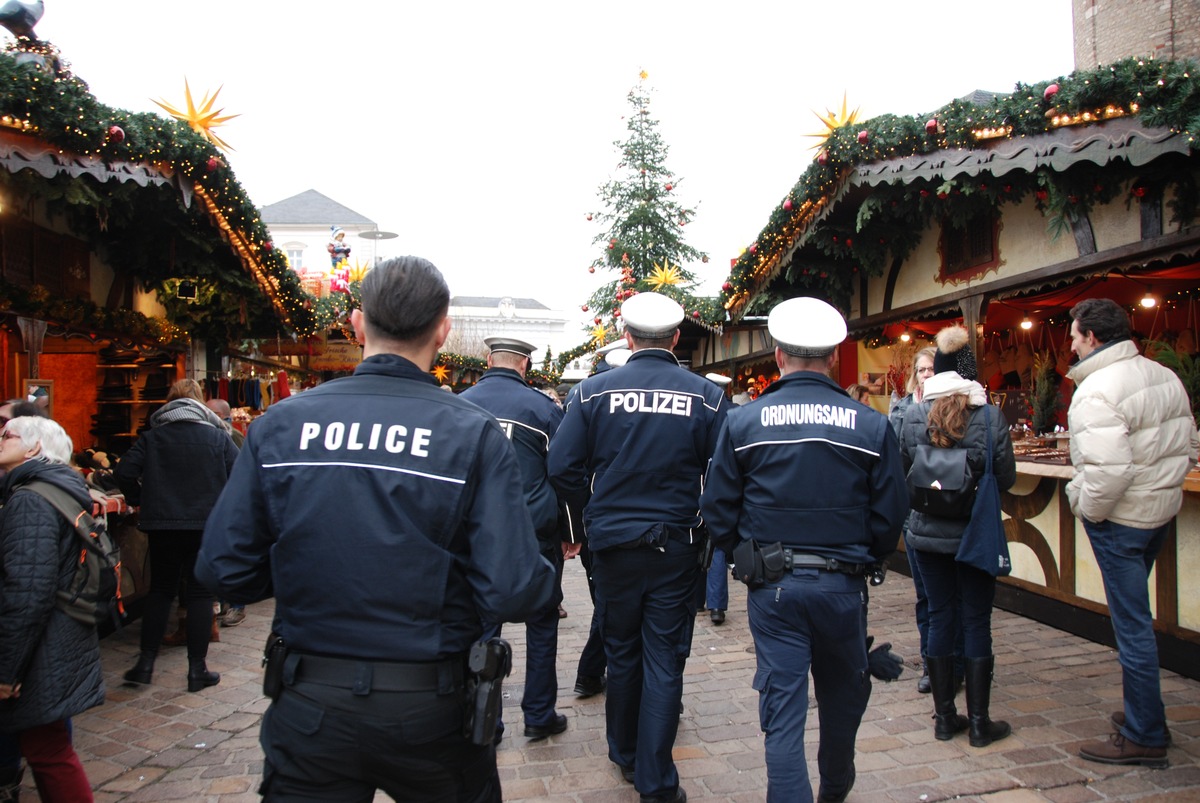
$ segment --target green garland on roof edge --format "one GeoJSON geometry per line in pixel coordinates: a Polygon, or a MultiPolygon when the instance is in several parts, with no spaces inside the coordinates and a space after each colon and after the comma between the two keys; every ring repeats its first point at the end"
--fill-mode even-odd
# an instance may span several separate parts
{"type": "MultiPolygon", "coordinates": [[[[802,290],[845,306],[860,272],[879,276],[890,259],[903,258],[915,244],[924,225],[934,214],[961,222],[982,205],[1012,202],[1033,191],[1054,235],[1061,232],[1068,217],[1112,198],[1117,190],[1112,171],[1077,169],[1061,175],[1049,171],[996,178],[987,174],[934,186],[918,182],[900,187],[878,186],[860,210],[854,229],[838,231],[831,226],[819,226],[808,235],[827,258],[820,263],[788,265],[781,277],[766,287],[752,288],[752,271],[776,259],[791,246],[804,205],[824,199],[854,165],[948,149],[977,147],[972,130],[1012,126],[1012,137],[1043,135],[1053,129],[1046,112],[1053,106],[1060,113],[1082,113],[1112,104],[1123,107],[1138,103],[1137,117],[1147,126],[1167,128],[1186,136],[1193,150],[1200,131],[1200,69],[1194,61],[1160,61],[1133,58],[1032,85],[1017,84],[1012,94],[998,96],[985,106],[956,99],[933,113],[903,117],[888,114],[833,131],[825,145],[825,165],[814,161],[774,211],[753,244],[739,257],[722,289],[721,303],[746,290],[758,292],[743,314],[763,313],[774,301],[802,290]],[[939,130],[927,134],[926,122],[936,117],[939,130]],[[1055,82],[1059,91],[1048,101],[1044,90],[1055,82]],[[867,131],[867,143],[858,142],[858,132],[867,131]]],[[[1196,218],[1196,191],[1189,178],[1175,173],[1160,180],[1174,183],[1179,197],[1173,204],[1174,220],[1186,223],[1196,218]]]]}
{"type": "MultiPolygon", "coordinates": [[[[223,153],[183,123],[148,113],[135,113],[103,105],[92,96],[86,83],[64,68],[57,77],[17,63],[11,54],[20,48],[20,43],[9,43],[5,53],[0,55],[0,115],[7,114],[36,126],[34,136],[67,152],[95,156],[107,162],[120,161],[141,164],[165,163],[185,180],[197,182],[211,194],[232,227],[241,231],[256,250],[268,275],[277,284],[279,296],[291,320],[291,330],[299,336],[309,336],[328,327],[334,320],[321,318],[322,307],[315,305],[316,299],[301,289],[298,276],[288,266],[286,255],[271,247],[268,231],[257,210],[224,161],[223,153]],[[114,124],[125,132],[120,143],[108,133],[114,124]],[[210,159],[220,160],[214,169],[210,169],[210,159]]],[[[84,194],[78,198],[78,203],[95,203],[84,194]]],[[[39,42],[38,46],[53,51],[49,43],[39,42]]]]}

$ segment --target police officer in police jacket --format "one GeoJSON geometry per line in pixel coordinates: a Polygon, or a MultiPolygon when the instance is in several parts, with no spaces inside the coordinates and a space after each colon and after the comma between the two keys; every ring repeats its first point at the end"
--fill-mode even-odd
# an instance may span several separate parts
{"type": "Polygon", "coordinates": [[[753,402],[731,410],[708,472],[701,508],[717,547],[733,547],[737,571],[742,575],[742,559],[758,548],[778,559],[776,574],[749,587],[747,605],[758,665],[753,685],[760,694],[760,723],[764,732],[768,780],[768,801],[809,801],[813,800],[804,753],[804,731],[808,706],[808,675],[811,668],[820,715],[820,801],[843,801],[854,783],[854,741],[870,692],[866,638],[866,567],[893,552],[909,505],[896,436],[884,416],[854,401],[828,376],[847,331],[844,319],[833,307],[814,298],[795,298],[779,304],[769,315],[767,328],[776,341],[775,357],[783,375],[753,402]]]}
{"type": "Polygon", "coordinates": [[[355,334],[364,347],[364,359],[352,376],[331,381],[278,403],[251,427],[226,489],[208,520],[196,573],[220,598],[245,604],[275,595],[276,629],[287,647],[281,688],[264,717],[259,738],[266,758],[261,792],[269,801],[369,799],[379,788],[398,800],[501,800],[494,745],[476,746],[464,734],[466,652],[482,633],[482,621],[519,621],[545,608],[555,589],[555,569],[540,556],[528,508],[521,504],[521,478],[512,446],[495,419],[472,403],[440,390],[428,372],[450,329],[448,288],[440,272],[423,258],[399,257],[374,266],[362,282],[362,308],[350,314],[355,334]]]}
{"type": "Polygon", "coordinates": [[[526,619],[526,675],[522,704],[525,737],[540,738],[563,732],[567,725],[566,717],[556,712],[557,684],[556,661],[559,623],[558,606],[562,599],[561,578],[564,557],[573,557],[580,551],[573,530],[580,529],[578,541],[582,541],[582,523],[576,520],[577,529],[568,525],[560,534],[560,504],[546,472],[546,458],[551,438],[558,428],[563,414],[559,405],[527,384],[525,379],[534,345],[515,338],[494,335],[483,340],[489,351],[487,359],[488,369],[476,384],[460,395],[494,415],[514,446],[521,475],[525,503],[531,515],[542,556],[556,567],[559,582],[554,595],[543,609],[526,619]]]}
{"type": "Polygon", "coordinates": [[[552,482],[566,500],[584,503],[588,547],[593,551],[596,594],[604,608],[603,634],[609,669],[606,708],[609,755],[646,801],[686,801],[671,754],[678,726],[684,664],[690,650],[703,535],[698,505],[703,476],[728,406],[719,387],[679,366],[671,350],[677,342],[683,310],[675,301],[657,293],[641,293],[626,301],[621,309],[632,354],[624,366],[583,380],[551,445],[548,465],[552,482]]]}

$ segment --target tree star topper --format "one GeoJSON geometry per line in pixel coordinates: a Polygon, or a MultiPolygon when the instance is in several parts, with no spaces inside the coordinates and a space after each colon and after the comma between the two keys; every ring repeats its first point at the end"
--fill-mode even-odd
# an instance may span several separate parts
{"type": "Polygon", "coordinates": [[[847,96],[844,91],[840,115],[827,108],[824,117],[813,110],[813,114],[827,127],[825,131],[803,135],[817,139],[817,143],[810,147],[814,149],[822,147],[833,132],[839,128],[857,122],[859,115],[860,109],[856,108],[848,113],[847,96]]]}
{"type": "Polygon", "coordinates": [[[234,150],[215,133],[214,129],[239,115],[219,116],[224,109],[212,110],[222,86],[210,95],[206,92],[198,107],[194,101],[187,79],[185,78],[186,111],[182,111],[166,101],[155,100],[153,101],[176,119],[186,123],[198,134],[206,140],[225,150],[234,150]]]}
{"type": "Polygon", "coordinates": [[[665,286],[678,284],[681,278],[678,266],[674,266],[670,265],[669,261],[664,260],[662,265],[655,263],[654,269],[647,280],[651,287],[658,291],[665,286]]]}

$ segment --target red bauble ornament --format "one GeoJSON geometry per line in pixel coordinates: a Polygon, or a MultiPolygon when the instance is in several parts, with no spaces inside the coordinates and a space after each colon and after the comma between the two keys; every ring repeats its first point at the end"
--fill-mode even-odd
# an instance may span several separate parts
{"type": "Polygon", "coordinates": [[[724,282],[722,286],[722,290],[727,293],[732,291],[733,287],[732,283],[728,282],[724,282]]]}
{"type": "Polygon", "coordinates": [[[749,248],[750,253],[752,254],[756,254],[757,250],[757,243],[753,243],[749,248]]]}
{"type": "Polygon", "coordinates": [[[595,273],[595,267],[593,266],[589,266],[588,271],[590,273],[595,273]]]}
{"type": "Polygon", "coordinates": [[[845,243],[845,244],[847,248],[851,248],[853,244],[852,239],[850,238],[846,238],[845,243]]]}
{"type": "Polygon", "coordinates": [[[593,216],[590,212],[586,217],[587,221],[591,221],[593,220],[593,216]]]}
{"type": "Polygon", "coordinates": [[[612,314],[614,318],[618,318],[621,316],[621,312],[618,308],[618,310],[614,310],[612,314]]]}
{"type": "Polygon", "coordinates": [[[218,157],[211,157],[206,161],[205,165],[208,172],[215,172],[223,163],[218,157]]]}
{"type": "Polygon", "coordinates": [[[919,192],[921,198],[927,197],[931,194],[930,193],[929,191],[925,189],[921,189],[919,192]]]}
{"type": "Polygon", "coordinates": [[[1048,198],[1048,191],[1040,189],[1036,191],[1035,195],[1038,201],[1046,201],[1048,198]]]}
{"type": "Polygon", "coordinates": [[[926,122],[925,126],[926,134],[933,135],[937,133],[938,126],[938,122],[935,118],[931,118],[926,122]]]}
{"type": "Polygon", "coordinates": [[[1043,96],[1045,101],[1049,102],[1059,91],[1059,85],[1056,83],[1052,83],[1045,88],[1043,96]]]}
{"type": "Polygon", "coordinates": [[[823,150],[818,153],[817,158],[817,163],[822,166],[826,166],[830,159],[828,150],[823,150]]]}
{"type": "Polygon", "coordinates": [[[582,311],[585,312],[589,311],[589,306],[584,304],[581,308],[582,311]]]}
{"type": "Polygon", "coordinates": [[[870,136],[868,130],[861,130],[857,136],[857,140],[860,144],[865,145],[868,143],[870,136]]]}
{"type": "Polygon", "coordinates": [[[665,190],[669,192],[673,189],[673,184],[669,183],[668,182],[665,186],[665,190]]]}
{"type": "Polygon", "coordinates": [[[599,326],[602,322],[602,318],[598,316],[594,318],[594,323],[599,326]]]}
{"type": "Polygon", "coordinates": [[[107,134],[110,140],[115,143],[120,143],[124,141],[125,137],[125,131],[119,126],[113,125],[108,128],[107,134]]]}
{"type": "Polygon", "coordinates": [[[792,200],[789,198],[784,200],[783,206],[784,211],[790,211],[793,207],[792,200]]]}
{"type": "Polygon", "coordinates": [[[693,318],[698,319],[702,316],[698,310],[697,311],[693,311],[691,314],[693,318]]]}
{"type": "Polygon", "coordinates": [[[268,240],[263,245],[263,250],[268,252],[273,249],[273,242],[268,240]]]}

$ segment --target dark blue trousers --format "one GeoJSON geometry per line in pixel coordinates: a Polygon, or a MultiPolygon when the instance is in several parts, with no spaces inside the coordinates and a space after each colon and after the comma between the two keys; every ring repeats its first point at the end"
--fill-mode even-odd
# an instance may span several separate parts
{"type": "Polygon", "coordinates": [[[607,665],[603,641],[603,605],[596,593],[594,578],[594,562],[593,557],[585,538],[579,557],[584,567],[590,594],[594,608],[591,620],[588,639],[580,656],[577,674],[593,677],[601,677],[605,674],[607,665]]]}
{"type": "Polygon", "coordinates": [[[849,782],[853,768],[855,738],[871,692],[865,644],[867,595],[864,578],[814,569],[796,569],[778,582],[748,591],[748,618],[756,649],[757,665],[753,686],[760,694],[760,724],[764,733],[768,781],[767,803],[811,803],[813,796],[805,757],[804,736],[807,717],[810,667],[820,719],[818,766],[821,782],[829,792],[841,792],[849,782]]]}
{"type": "Polygon", "coordinates": [[[603,630],[608,666],[606,709],[609,756],[616,765],[635,768],[635,787],[641,795],[672,795],[679,785],[679,776],[671,754],[677,733],[685,663],[691,649],[696,588],[699,581],[699,546],[668,540],[662,550],[651,547],[603,550],[594,554],[597,592],[604,605],[603,630]]]}

